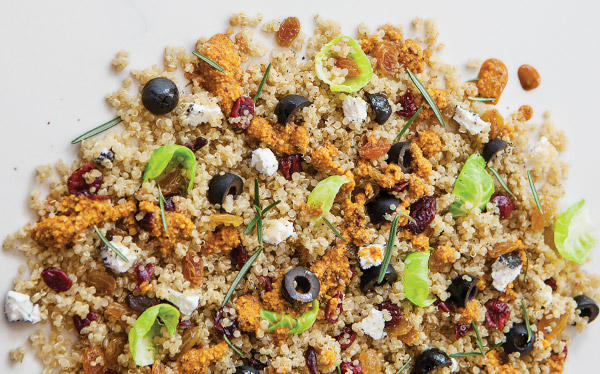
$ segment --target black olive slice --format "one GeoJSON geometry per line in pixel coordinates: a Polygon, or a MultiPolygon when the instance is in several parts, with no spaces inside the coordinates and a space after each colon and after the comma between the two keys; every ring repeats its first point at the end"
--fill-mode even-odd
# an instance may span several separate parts
{"type": "Polygon", "coordinates": [[[275,109],[275,113],[280,124],[284,124],[288,122],[290,116],[305,107],[310,105],[312,103],[308,99],[300,95],[295,94],[285,95],[282,99],[280,99],[275,109]]]}
{"type": "Polygon", "coordinates": [[[243,190],[243,180],[237,175],[230,173],[226,173],[224,174],[214,176],[209,183],[208,196],[209,201],[213,204],[222,204],[227,195],[239,195],[243,190]]]}
{"type": "Polygon", "coordinates": [[[411,173],[411,169],[412,157],[410,150],[411,142],[407,141],[393,144],[388,152],[388,157],[387,162],[397,164],[400,166],[403,173],[411,173]]]}
{"type": "Polygon", "coordinates": [[[592,299],[587,296],[582,294],[575,297],[574,298],[577,304],[576,308],[579,312],[580,316],[588,318],[588,324],[595,320],[599,313],[599,308],[597,304],[592,299]]]}
{"type": "Polygon", "coordinates": [[[320,288],[320,283],[316,275],[303,267],[296,267],[286,273],[283,279],[283,283],[282,292],[285,298],[292,302],[308,303],[313,301],[319,296],[320,288]]]}
{"type": "Polygon", "coordinates": [[[158,115],[169,113],[177,106],[179,95],[177,87],[174,82],[166,78],[158,77],[147,82],[142,90],[142,102],[145,108],[152,113],[158,115]]]}
{"type": "Polygon", "coordinates": [[[382,93],[374,93],[376,94],[365,93],[366,98],[375,114],[375,120],[378,124],[382,124],[386,122],[389,118],[392,112],[391,107],[388,100],[386,95],[382,93]]]}
{"type": "MultiPolygon", "coordinates": [[[[378,284],[377,282],[381,268],[381,264],[377,266],[374,266],[364,271],[360,279],[360,288],[363,293],[366,293],[375,288],[378,284]]],[[[389,283],[391,284],[397,281],[398,276],[396,271],[394,267],[390,264],[388,264],[384,278],[381,284],[389,283]]]]}
{"type": "Polygon", "coordinates": [[[366,208],[372,224],[378,224],[385,221],[385,215],[393,213],[399,205],[400,201],[392,196],[386,194],[382,194],[366,204],[366,208]]]}
{"type": "Polygon", "coordinates": [[[452,362],[451,358],[443,351],[439,349],[435,348],[431,348],[424,351],[416,357],[413,368],[411,373],[416,374],[424,374],[429,373],[433,370],[438,368],[451,366],[452,362]]]}
{"type": "Polygon", "coordinates": [[[470,280],[464,279],[462,275],[453,280],[448,288],[448,292],[451,294],[450,299],[456,306],[461,307],[465,307],[468,301],[477,296],[478,292],[477,284],[479,280],[477,277],[470,277],[470,280]]]}
{"type": "Polygon", "coordinates": [[[530,340],[528,334],[527,329],[525,323],[515,323],[509,331],[505,334],[506,340],[502,347],[507,355],[514,352],[520,352],[521,357],[528,354],[532,351],[535,340],[535,333],[533,330],[530,340]]]}
{"type": "Polygon", "coordinates": [[[249,366],[241,365],[243,366],[237,366],[234,374],[260,374],[260,372],[254,368],[249,366]]]}
{"type": "Polygon", "coordinates": [[[504,148],[509,144],[501,139],[499,139],[495,138],[497,139],[492,139],[487,143],[484,146],[482,152],[482,157],[486,160],[484,161],[489,162],[494,155],[498,152],[504,149],[504,148]]]}

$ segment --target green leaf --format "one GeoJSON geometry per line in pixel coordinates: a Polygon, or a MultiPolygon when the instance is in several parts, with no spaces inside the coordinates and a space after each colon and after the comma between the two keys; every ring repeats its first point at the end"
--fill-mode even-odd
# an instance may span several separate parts
{"type": "Polygon", "coordinates": [[[404,261],[405,265],[404,274],[404,291],[407,298],[409,300],[416,305],[422,307],[427,307],[435,302],[435,298],[430,297],[429,293],[428,274],[428,261],[431,253],[427,252],[414,252],[409,254],[404,261]]]}
{"type": "Polygon", "coordinates": [[[224,68],[219,65],[218,63],[201,53],[197,51],[193,51],[192,54],[199,58],[215,69],[225,74],[227,74],[224,68]]]}
{"type": "Polygon", "coordinates": [[[128,333],[128,338],[131,354],[137,366],[146,366],[154,363],[156,348],[153,342],[153,338],[160,334],[160,330],[161,326],[165,326],[171,336],[175,334],[180,315],[179,311],[170,304],[159,304],[145,310],[137,319],[128,333]]]}
{"type": "Polygon", "coordinates": [[[466,215],[470,212],[464,206],[465,202],[470,202],[473,206],[483,210],[490,199],[494,191],[494,182],[491,176],[487,173],[485,160],[478,154],[472,154],[466,161],[454,185],[453,193],[456,198],[455,202],[449,206],[449,210],[455,218],[466,215]]]}
{"type": "Polygon", "coordinates": [[[596,244],[596,239],[592,234],[596,229],[591,221],[587,212],[584,208],[585,200],[582,199],[568,208],[566,211],[559,215],[554,224],[554,241],[559,254],[566,259],[581,264],[585,262],[590,252],[596,244]]]}
{"type": "Polygon", "coordinates": [[[122,120],[120,116],[119,116],[91,130],[90,130],[71,141],[71,144],[76,144],[84,140],[94,136],[107,130],[119,124],[122,120]]]}
{"type": "Polygon", "coordinates": [[[318,183],[308,196],[307,205],[319,208],[321,211],[321,215],[315,218],[317,221],[324,216],[328,214],[333,204],[333,202],[342,185],[348,183],[348,179],[344,176],[334,175],[323,180],[318,183]]]}
{"type": "Polygon", "coordinates": [[[188,147],[172,144],[159,147],[152,154],[143,174],[143,182],[157,179],[164,174],[168,174],[174,167],[181,167],[181,172],[183,176],[188,182],[186,189],[188,193],[193,187],[196,170],[196,159],[194,154],[188,147]]]}
{"type": "Polygon", "coordinates": [[[373,70],[369,60],[356,40],[348,36],[341,36],[325,44],[320,51],[315,57],[315,68],[316,74],[321,80],[329,85],[332,92],[343,92],[350,93],[358,91],[370,81],[373,75],[373,70]],[[327,73],[324,68],[322,61],[332,56],[331,49],[342,40],[343,41],[349,45],[354,52],[351,52],[349,56],[357,65],[361,72],[359,76],[347,78],[343,84],[333,84],[327,77],[327,73]]]}
{"type": "Polygon", "coordinates": [[[440,110],[437,105],[428,92],[424,86],[416,76],[410,69],[406,69],[407,72],[414,85],[416,86],[425,100],[429,105],[442,127],[445,127],[445,123],[440,110]]]}

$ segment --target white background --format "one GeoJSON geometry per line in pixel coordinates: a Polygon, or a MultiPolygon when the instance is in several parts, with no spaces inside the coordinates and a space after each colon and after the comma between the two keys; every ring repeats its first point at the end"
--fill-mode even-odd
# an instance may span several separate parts
{"type": "MultiPolygon", "coordinates": [[[[600,124],[598,120],[600,77],[600,40],[599,3],[590,1],[374,1],[248,1],[160,1],[156,0],[48,1],[0,0],[0,107],[1,111],[0,160],[0,177],[2,197],[0,220],[0,240],[33,217],[27,206],[28,195],[33,187],[35,165],[54,162],[59,158],[72,161],[78,148],[69,144],[74,137],[114,116],[114,112],[103,102],[104,95],[118,88],[122,75],[111,71],[110,62],[117,50],[125,49],[131,52],[131,67],[140,68],[161,62],[163,46],[180,45],[191,49],[196,38],[224,31],[230,13],[244,11],[248,14],[262,13],[266,20],[294,15],[300,18],[305,31],[313,26],[312,17],[316,14],[341,21],[345,33],[353,35],[358,22],[364,22],[373,28],[381,23],[408,24],[413,17],[434,18],[439,26],[441,41],[447,46],[442,54],[444,60],[462,67],[469,58],[497,57],[506,63],[510,74],[509,82],[498,108],[507,113],[527,103],[534,107],[537,119],[545,110],[551,110],[558,126],[566,130],[571,142],[564,157],[572,163],[565,205],[585,196],[595,223],[600,223],[600,197],[598,193],[600,124]],[[535,66],[541,74],[543,84],[537,89],[528,93],[520,89],[516,73],[518,66],[525,63],[535,66]]],[[[27,354],[24,364],[15,366],[8,362],[8,351],[23,344],[33,329],[24,324],[10,325],[0,316],[0,372],[34,373],[39,371],[31,353],[27,354]]],[[[569,350],[567,373],[597,373],[597,342],[600,338],[600,321],[576,338],[569,350]]],[[[17,267],[24,260],[10,253],[0,253],[0,297],[10,288],[17,267]]],[[[600,255],[594,252],[591,266],[600,264],[600,255]]],[[[476,75],[472,71],[465,79],[476,75]]]]}

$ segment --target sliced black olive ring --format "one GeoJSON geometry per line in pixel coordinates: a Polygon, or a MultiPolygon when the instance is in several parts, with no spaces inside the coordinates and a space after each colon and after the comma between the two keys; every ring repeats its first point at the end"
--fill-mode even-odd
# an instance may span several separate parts
{"type": "Polygon", "coordinates": [[[535,334],[534,330],[531,337],[528,336],[527,328],[525,323],[515,323],[509,331],[505,335],[506,340],[503,346],[505,353],[509,354],[515,352],[520,352],[521,357],[527,355],[532,351],[535,340],[535,334]]]}
{"type": "Polygon", "coordinates": [[[416,374],[424,374],[429,373],[433,370],[438,368],[450,366],[452,365],[452,361],[450,357],[443,351],[439,349],[435,348],[431,348],[424,351],[417,356],[414,362],[414,366],[411,373],[416,374]]]}
{"type": "Polygon", "coordinates": [[[382,194],[366,204],[366,208],[372,224],[378,224],[385,221],[385,215],[394,213],[396,209],[399,205],[401,201],[391,196],[386,194],[382,194]]]}
{"type": "Polygon", "coordinates": [[[260,374],[260,372],[252,367],[243,365],[241,366],[237,366],[234,374],[260,374]]]}
{"type": "MultiPolygon", "coordinates": [[[[377,282],[381,268],[381,264],[377,266],[374,266],[364,271],[360,279],[360,288],[363,293],[367,293],[369,291],[374,289],[378,284],[377,282]]],[[[397,281],[398,277],[397,273],[394,267],[389,263],[384,277],[382,284],[388,283],[391,284],[397,281]]]]}
{"type": "Polygon", "coordinates": [[[320,283],[315,274],[302,267],[296,267],[286,273],[283,279],[283,283],[282,292],[285,298],[292,302],[308,303],[313,301],[318,297],[320,290],[320,283]]]}
{"type": "Polygon", "coordinates": [[[285,96],[281,98],[276,106],[275,111],[278,121],[278,123],[283,124],[287,123],[291,116],[301,109],[310,105],[312,103],[308,99],[300,95],[295,94],[291,94],[285,96]]]}
{"type": "Polygon", "coordinates": [[[470,280],[464,279],[462,275],[453,280],[448,288],[448,292],[451,294],[450,299],[453,302],[459,307],[465,307],[468,302],[473,298],[477,296],[478,292],[477,284],[479,280],[477,277],[470,277],[470,280]]]}
{"type": "Polygon", "coordinates": [[[209,201],[213,204],[222,204],[224,201],[227,195],[239,195],[243,190],[243,180],[237,175],[230,173],[223,174],[214,176],[209,183],[208,196],[209,201]]]}
{"type": "Polygon", "coordinates": [[[411,142],[406,141],[393,144],[387,154],[388,155],[387,162],[396,164],[400,166],[403,173],[411,173],[412,156],[410,150],[411,142]]]}
{"type": "Polygon", "coordinates": [[[497,139],[492,139],[487,143],[484,146],[482,152],[482,157],[486,160],[484,161],[489,162],[494,155],[498,152],[504,149],[504,148],[509,144],[501,139],[499,139],[495,138],[497,139]]]}
{"type": "Polygon", "coordinates": [[[587,317],[589,323],[595,320],[599,313],[599,308],[597,304],[592,299],[587,296],[582,294],[575,297],[574,298],[577,304],[576,308],[579,313],[579,315],[583,317],[587,317]]]}

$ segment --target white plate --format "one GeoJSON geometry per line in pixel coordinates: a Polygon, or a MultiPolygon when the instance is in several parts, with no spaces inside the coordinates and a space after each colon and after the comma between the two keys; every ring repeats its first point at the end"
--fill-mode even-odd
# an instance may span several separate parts
{"type": "MultiPolygon", "coordinates": [[[[514,111],[520,104],[530,104],[535,108],[536,120],[545,110],[551,110],[557,125],[568,133],[571,143],[564,157],[572,163],[565,204],[585,196],[595,222],[600,222],[600,198],[597,191],[600,180],[600,158],[596,152],[600,135],[598,118],[600,78],[599,2],[504,1],[500,2],[468,1],[325,1],[321,0],[283,1],[210,1],[106,0],[95,2],[70,0],[58,2],[36,1],[3,1],[0,7],[0,29],[2,51],[0,55],[2,123],[0,173],[2,188],[2,213],[0,217],[0,238],[4,237],[29,221],[33,216],[27,205],[27,198],[34,185],[34,169],[36,165],[74,158],[77,148],[68,144],[72,138],[112,117],[114,113],[103,101],[104,95],[117,88],[124,74],[114,74],[110,68],[110,61],[119,48],[131,51],[131,67],[140,68],[161,62],[163,46],[178,45],[191,49],[196,38],[224,31],[231,12],[262,13],[266,20],[294,15],[300,18],[304,27],[312,26],[312,17],[317,13],[341,22],[345,33],[354,34],[356,25],[361,21],[372,27],[385,23],[402,24],[409,30],[410,20],[415,17],[436,19],[445,48],[441,55],[444,61],[463,67],[469,58],[497,57],[505,62],[510,72],[509,82],[498,107],[505,112],[514,111]],[[519,87],[516,70],[523,62],[535,66],[541,74],[543,84],[537,89],[527,93],[519,87]]],[[[29,373],[40,372],[32,353],[28,353],[22,365],[11,365],[8,359],[8,351],[26,343],[27,337],[34,329],[24,324],[9,325],[4,318],[0,318],[0,372],[29,373]]],[[[569,351],[566,373],[587,373],[598,372],[594,357],[597,351],[594,341],[600,340],[600,321],[576,338],[569,351]]],[[[14,254],[3,253],[0,265],[0,296],[10,289],[17,267],[25,261],[14,254]]],[[[594,252],[592,265],[600,265],[600,255],[594,252]]],[[[465,73],[465,79],[475,76],[477,71],[465,73]]]]}

